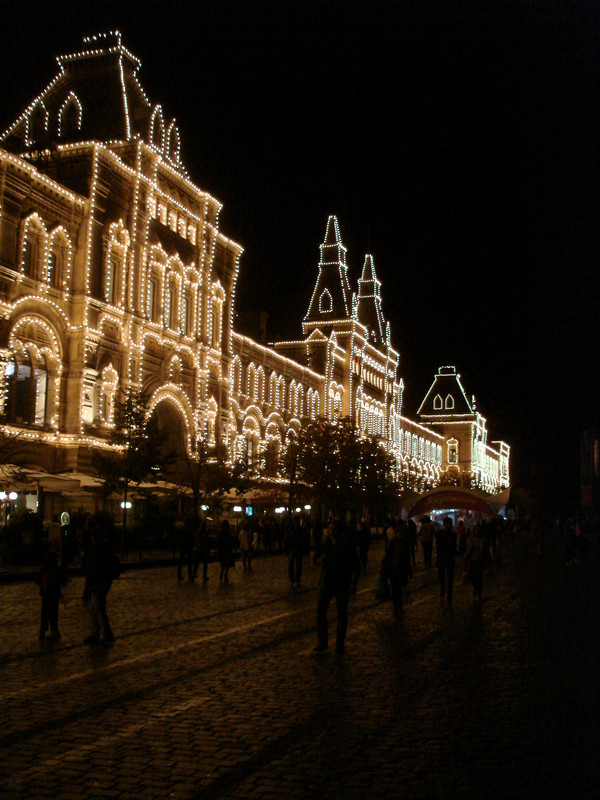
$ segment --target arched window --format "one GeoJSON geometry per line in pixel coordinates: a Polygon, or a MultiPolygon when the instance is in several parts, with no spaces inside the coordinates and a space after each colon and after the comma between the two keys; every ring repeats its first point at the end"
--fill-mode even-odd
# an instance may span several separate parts
{"type": "Polygon", "coordinates": [[[80,101],[74,93],[70,92],[68,96],[65,100],[59,112],[58,119],[58,136],[62,138],[74,136],[81,128],[82,122],[82,109],[80,101]]]}
{"type": "Polygon", "coordinates": [[[113,366],[110,364],[101,371],[99,384],[98,405],[97,407],[99,420],[107,424],[112,424],[118,383],[118,375],[113,366]]]}
{"type": "Polygon", "coordinates": [[[443,402],[441,397],[438,393],[438,395],[436,395],[433,402],[433,406],[434,410],[441,410],[443,407],[443,402]]]}
{"type": "Polygon", "coordinates": [[[452,395],[448,394],[445,400],[445,408],[450,410],[454,409],[455,405],[454,399],[452,395]]]}
{"type": "Polygon", "coordinates": [[[458,441],[453,438],[448,440],[447,445],[447,460],[449,464],[458,464],[458,441]]]}
{"type": "Polygon", "coordinates": [[[150,142],[157,150],[162,151],[164,146],[164,140],[165,136],[163,116],[161,106],[157,105],[154,109],[151,118],[150,123],[149,138],[150,142]]]}
{"type": "Polygon", "coordinates": [[[37,213],[33,213],[24,223],[21,245],[21,270],[24,275],[34,279],[39,279],[43,276],[44,268],[43,259],[46,248],[47,238],[47,233],[45,225],[37,213]]]}
{"type": "Polygon", "coordinates": [[[272,406],[277,406],[279,401],[278,398],[278,379],[276,373],[272,372],[270,377],[269,384],[269,401],[272,406]]]}
{"type": "Polygon", "coordinates": [[[39,425],[43,425],[47,422],[48,374],[47,362],[44,354],[34,363],[29,353],[19,356],[13,356],[9,361],[5,370],[6,393],[5,398],[5,414],[8,420],[14,422],[39,425]]]}
{"type": "Polygon", "coordinates": [[[319,298],[319,309],[320,313],[329,313],[332,311],[333,305],[332,297],[329,291],[326,288],[321,294],[319,298]]]}

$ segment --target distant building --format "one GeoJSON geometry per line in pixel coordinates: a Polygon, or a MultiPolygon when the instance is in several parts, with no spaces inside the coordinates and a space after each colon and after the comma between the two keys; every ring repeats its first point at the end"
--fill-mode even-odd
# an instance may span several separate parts
{"type": "Polygon", "coordinates": [[[419,423],[403,416],[399,357],[382,311],[381,289],[372,255],[366,255],[356,290],[352,289],[338,221],[333,215],[327,221],[313,293],[298,341],[264,343],[265,320],[257,315],[256,339],[233,330],[235,291],[242,249],[219,228],[220,202],[191,181],[182,162],[179,131],[174,120],[146,95],[138,80],[139,60],[125,49],[119,32],[85,38],[82,51],[58,58],[59,73],[0,137],[0,406],[2,431],[22,433],[24,463],[52,471],[89,469],[93,448],[107,448],[116,397],[133,388],[143,388],[164,436],[187,446],[198,437],[226,446],[230,458],[256,464],[268,442],[279,450],[298,434],[303,417],[334,419],[349,415],[364,434],[378,437],[393,454],[405,484],[422,489],[439,484],[451,468],[478,487],[497,492],[509,484],[509,447],[502,443],[488,444],[484,420],[464,395],[457,372],[440,371],[419,412],[419,423]]]}

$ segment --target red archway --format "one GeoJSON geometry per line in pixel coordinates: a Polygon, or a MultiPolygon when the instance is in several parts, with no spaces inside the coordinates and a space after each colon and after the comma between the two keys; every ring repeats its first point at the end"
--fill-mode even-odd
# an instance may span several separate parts
{"type": "Polygon", "coordinates": [[[455,486],[439,486],[420,496],[412,506],[408,513],[410,517],[422,515],[434,510],[454,509],[471,510],[489,516],[495,516],[497,512],[492,503],[494,498],[476,490],[455,486]]]}

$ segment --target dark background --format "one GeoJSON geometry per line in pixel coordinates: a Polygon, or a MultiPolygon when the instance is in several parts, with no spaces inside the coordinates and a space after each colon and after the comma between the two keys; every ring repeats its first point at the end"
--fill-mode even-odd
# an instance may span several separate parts
{"type": "Polygon", "coordinates": [[[82,35],[120,29],[126,47],[141,59],[140,81],[150,98],[177,119],[182,135],[182,157],[193,181],[223,202],[221,229],[245,247],[236,297],[238,310],[262,307],[270,313],[270,338],[298,336],[317,274],[318,250],[330,212],[338,216],[354,285],[367,251],[373,254],[394,344],[400,350],[406,414],[413,417],[439,365],[456,364],[468,394],[475,394],[493,439],[502,438],[512,445],[512,480],[542,498],[551,512],[576,509],[579,431],[598,423],[599,250],[598,135],[600,8],[598,2],[423,0],[408,2],[353,1],[129,0],[94,2],[4,0],[0,8],[2,30],[0,127],[4,130],[56,74],[54,56],[79,49],[82,35]]]}

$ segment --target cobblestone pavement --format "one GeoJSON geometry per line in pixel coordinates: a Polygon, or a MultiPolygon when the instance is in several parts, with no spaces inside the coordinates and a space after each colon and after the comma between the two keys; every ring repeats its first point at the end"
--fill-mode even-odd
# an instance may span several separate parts
{"type": "Polygon", "coordinates": [[[433,573],[418,565],[402,621],[394,622],[390,605],[375,602],[372,590],[382,550],[378,543],[351,607],[345,656],[314,657],[317,567],[306,564],[303,588],[290,590],[282,555],[256,560],[254,572],[245,574],[238,564],[228,585],[220,584],[213,564],[208,585],[176,582],[176,568],[157,568],[124,573],[109,594],[109,614],[118,641],[111,648],[81,643],[87,632],[81,578],[73,578],[66,587],[67,607],[60,610],[61,643],[37,643],[39,600],[31,583],[0,586],[0,721],[0,798],[7,798],[283,798],[596,798],[598,747],[598,599],[591,569],[567,569],[554,549],[539,559],[517,544],[485,573],[484,603],[474,607],[469,587],[457,582],[453,611],[440,602],[433,573]]]}

